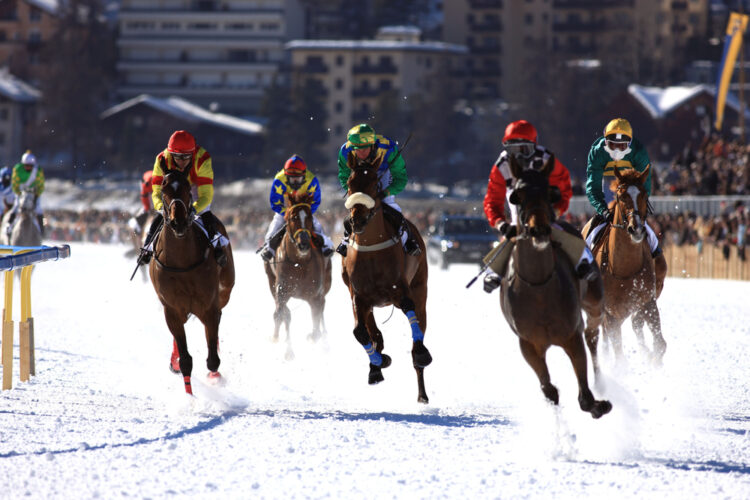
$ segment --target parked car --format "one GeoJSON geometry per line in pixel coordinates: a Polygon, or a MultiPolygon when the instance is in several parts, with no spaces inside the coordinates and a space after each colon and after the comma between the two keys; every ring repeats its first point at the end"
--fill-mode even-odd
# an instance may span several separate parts
{"type": "Polygon", "coordinates": [[[437,221],[427,242],[427,255],[431,264],[439,265],[441,269],[447,269],[452,263],[472,263],[481,264],[482,257],[498,244],[498,233],[490,227],[485,217],[466,215],[443,215],[437,221]]]}

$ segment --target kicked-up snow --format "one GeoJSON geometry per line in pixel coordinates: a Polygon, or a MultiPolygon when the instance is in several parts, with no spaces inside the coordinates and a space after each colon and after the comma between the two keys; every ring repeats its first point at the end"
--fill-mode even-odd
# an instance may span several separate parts
{"type": "Polygon", "coordinates": [[[249,251],[236,251],[237,283],[219,327],[222,385],[210,385],[206,378],[206,348],[201,324],[194,318],[187,323],[189,349],[194,359],[194,398],[184,394],[181,378],[168,370],[172,341],[152,286],[139,275],[128,281],[135,263],[125,258],[126,246],[73,244],[71,259],[37,265],[32,281],[32,311],[35,323],[37,375],[27,383],[18,382],[18,340],[14,350],[14,389],[0,393],[0,498],[581,498],[750,498],[750,306],[750,282],[668,279],[659,304],[668,347],[662,368],[652,367],[639,352],[628,321],[623,331],[628,363],[618,365],[607,352],[602,353],[603,377],[595,384],[588,364],[594,395],[611,400],[614,410],[597,421],[579,409],[573,369],[561,349],[553,347],[547,355],[552,379],[560,391],[560,407],[547,404],[500,311],[498,294],[486,295],[479,284],[464,288],[479,268],[465,264],[446,271],[430,268],[426,340],[435,362],[424,371],[430,405],[419,405],[410,354],[411,336],[407,320],[399,310],[380,309],[375,312],[394,365],[384,370],[385,382],[375,386],[367,385],[368,358],[354,338],[350,298],[340,278],[340,258],[334,255],[334,280],[325,311],[327,334],[317,344],[306,340],[312,326],[308,304],[292,300],[291,342],[271,343],[273,304],[260,257],[249,251]]]}

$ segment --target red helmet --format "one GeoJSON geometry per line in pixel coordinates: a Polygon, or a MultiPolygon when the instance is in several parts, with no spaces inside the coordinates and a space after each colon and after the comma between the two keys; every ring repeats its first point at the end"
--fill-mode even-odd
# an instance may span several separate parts
{"type": "Polygon", "coordinates": [[[511,140],[523,140],[535,143],[537,142],[537,132],[533,125],[525,120],[519,120],[511,123],[506,127],[504,136],[502,142],[505,143],[511,140]]]}
{"type": "Polygon", "coordinates": [[[191,154],[195,152],[196,148],[196,143],[194,137],[189,132],[182,130],[178,130],[172,134],[169,140],[167,148],[168,152],[179,154],[191,154]]]}
{"type": "Polygon", "coordinates": [[[306,171],[306,165],[304,161],[301,157],[297,155],[292,155],[286,162],[284,166],[284,171],[286,175],[304,175],[306,171]]]}

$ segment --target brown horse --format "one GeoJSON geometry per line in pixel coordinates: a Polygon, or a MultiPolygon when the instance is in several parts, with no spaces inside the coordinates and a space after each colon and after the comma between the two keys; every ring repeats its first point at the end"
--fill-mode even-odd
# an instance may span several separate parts
{"type": "MultiPolygon", "coordinates": [[[[511,328],[519,338],[521,352],[538,377],[543,394],[556,405],[559,401],[558,390],[551,382],[545,358],[547,349],[553,345],[562,347],[571,361],[578,381],[579,391],[578,400],[581,409],[598,418],[610,411],[612,406],[607,400],[595,400],[588,385],[586,348],[584,343],[581,292],[573,264],[561,249],[551,244],[550,235],[553,214],[550,201],[549,175],[555,163],[552,156],[540,171],[529,169],[523,171],[515,161],[511,160],[511,170],[517,181],[511,201],[519,206],[519,234],[516,238],[509,265],[501,283],[500,299],[502,311],[511,328]]],[[[597,328],[592,334],[599,333],[597,328]]]]}
{"type": "Polygon", "coordinates": [[[373,317],[373,308],[393,305],[401,309],[409,320],[412,331],[412,361],[417,374],[419,402],[428,403],[424,380],[424,368],[431,363],[432,358],[423,341],[426,328],[427,266],[424,242],[415,226],[408,222],[422,252],[419,256],[407,255],[403,249],[398,232],[384,220],[381,197],[378,188],[377,168],[367,167],[354,167],[348,181],[348,196],[346,202],[352,229],[352,235],[347,254],[343,259],[342,277],[350,292],[355,318],[354,336],[368,354],[370,361],[368,384],[375,384],[384,380],[381,369],[390,366],[391,358],[383,353],[384,341],[373,317]]]}
{"type": "Polygon", "coordinates": [[[309,193],[299,194],[294,190],[288,194],[284,216],[286,224],[286,231],[273,261],[264,262],[271,292],[275,299],[276,307],[274,314],[275,326],[273,340],[278,341],[280,325],[284,322],[288,347],[287,360],[293,357],[290,345],[289,327],[291,316],[287,303],[291,297],[307,301],[310,306],[312,314],[313,331],[308,338],[315,341],[319,339],[325,329],[323,314],[325,306],[325,296],[330,290],[332,278],[332,269],[331,260],[323,256],[321,250],[322,244],[314,245],[312,206],[313,196],[309,193]]]}
{"type": "MultiPolygon", "coordinates": [[[[646,237],[645,219],[648,212],[648,195],[644,187],[650,168],[641,173],[633,170],[623,173],[615,166],[615,178],[610,187],[616,197],[610,204],[610,210],[614,210],[613,222],[608,226],[594,249],[594,253],[603,275],[605,295],[605,309],[604,326],[605,338],[611,343],[617,359],[623,359],[621,325],[631,314],[633,328],[643,352],[649,352],[644,340],[643,326],[646,322],[653,335],[653,351],[651,355],[655,363],[660,363],[666,350],[666,343],[662,335],[660,317],[656,301],[664,284],[657,282],[654,267],[654,263],[646,237]]],[[[588,233],[588,227],[583,230],[588,233]]]]}
{"type": "MultiPolygon", "coordinates": [[[[231,245],[226,246],[227,264],[221,269],[212,256],[212,247],[206,235],[194,219],[191,212],[191,188],[185,175],[176,171],[169,171],[163,178],[162,191],[164,226],[154,246],[154,253],[149,269],[152,284],[163,306],[167,325],[174,338],[174,345],[170,368],[177,373],[177,366],[184,378],[186,392],[192,394],[191,382],[192,358],[188,352],[184,326],[190,314],[195,315],[204,325],[208,351],[207,364],[210,379],[219,379],[218,333],[221,311],[228,302],[234,285],[235,275],[231,245]]],[[[219,221],[218,229],[223,235],[227,234],[223,225],[219,221]]]]}

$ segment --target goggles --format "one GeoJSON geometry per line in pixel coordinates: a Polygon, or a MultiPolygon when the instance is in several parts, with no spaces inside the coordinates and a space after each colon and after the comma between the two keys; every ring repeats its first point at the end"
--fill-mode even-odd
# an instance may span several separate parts
{"type": "Polygon", "coordinates": [[[192,153],[183,153],[185,154],[177,153],[173,153],[170,155],[174,158],[173,159],[182,161],[183,160],[188,160],[192,157],[192,153]]]}
{"type": "Polygon", "coordinates": [[[629,140],[617,140],[605,139],[606,146],[612,150],[618,150],[623,151],[627,149],[630,145],[631,141],[629,140]]]}
{"type": "Polygon", "coordinates": [[[516,157],[530,158],[534,154],[535,148],[535,144],[532,142],[522,141],[524,142],[507,142],[503,144],[508,153],[516,157]]]}

